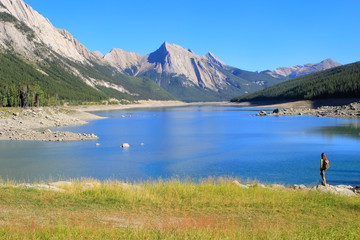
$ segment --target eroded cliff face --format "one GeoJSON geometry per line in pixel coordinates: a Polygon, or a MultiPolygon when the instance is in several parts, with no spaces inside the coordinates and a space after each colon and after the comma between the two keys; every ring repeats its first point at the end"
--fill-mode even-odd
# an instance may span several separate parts
{"type": "Polygon", "coordinates": [[[341,66],[342,65],[338,63],[331,59],[327,59],[319,63],[314,64],[310,63],[310,64],[301,65],[290,67],[280,67],[268,73],[272,75],[273,76],[280,75],[289,78],[294,78],[305,75],[325,70],[335,67],[341,66]]]}
{"type": "Polygon", "coordinates": [[[21,0],[0,0],[0,11],[2,18],[0,22],[0,45],[5,48],[10,48],[23,55],[28,57],[32,57],[36,51],[40,51],[41,47],[48,48],[62,56],[78,62],[86,63],[90,60],[99,60],[99,57],[92,53],[69,33],[65,30],[55,28],[48,20],[21,0]]]}

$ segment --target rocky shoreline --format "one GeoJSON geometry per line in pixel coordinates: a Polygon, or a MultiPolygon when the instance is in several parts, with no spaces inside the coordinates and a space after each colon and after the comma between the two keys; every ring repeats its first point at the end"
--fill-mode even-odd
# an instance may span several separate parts
{"type": "Polygon", "coordinates": [[[294,185],[287,187],[283,185],[277,184],[271,184],[267,185],[263,184],[247,184],[245,185],[236,180],[235,179],[232,183],[242,188],[258,187],[279,190],[285,190],[306,191],[316,191],[335,194],[345,196],[355,196],[360,197],[360,186],[352,187],[354,186],[346,185],[328,185],[330,184],[322,185],[317,185],[313,187],[311,187],[303,185],[294,185]]]}
{"type": "Polygon", "coordinates": [[[339,106],[324,106],[313,109],[309,108],[285,108],[281,109],[277,108],[270,112],[263,110],[259,112],[256,116],[275,116],[298,115],[307,115],[319,117],[330,117],[353,118],[360,118],[360,102],[355,102],[347,105],[339,106]]]}
{"type": "Polygon", "coordinates": [[[87,123],[86,121],[78,119],[78,118],[71,116],[71,111],[63,108],[51,107],[44,108],[34,108],[30,109],[10,108],[6,108],[0,109],[0,140],[12,140],[35,141],[73,141],[94,140],[99,138],[95,134],[81,133],[76,133],[60,131],[52,132],[50,128],[65,126],[82,125],[87,123]]]}
{"type": "MultiPolygon", "coordinates": [[[[87,120],[102,118],[87,112],[91,111],[110,110],[116,110],[132,108],[164,107],[169,106],[174,106],[193,105],[175,101],[171,102],[153,101],[146,101],[139,104],[121,105],[110,105],[106,106],[102,105],[73,107],[54,107],[32,108],[25,109],[17,108],[0,108],[0,140],[42,141],[74,141],[95,140],[99,138],[93,133],[76,133],[60,131],[55,131],[49,130],[57,127],[66,126],[71,126],[87,124],[87,120]]],[[[355,102],[348,105],[340,106],[323,106],[315,109],[302,107],[286,108],[277,108],[272,111],[261,110],[256,116],[275,116],[298,115],[308,115],[320,117],[360,118],[360,102],[355,102]]],[[[227,104],[225,103],[217,103],[220,104],[227,104]]]]}
{"type": "MultiPolygon", "coordinates": [[[[343,196],[354,197],[360,197],[360,186],[355,187],[348,185],[332,185],[326,184],[326,186],[320,184],[312,187],[303,185],[294,185],[288,186],[277,184],[263,184],[259,183],[253,184],[243,184],[236,180],[231,183],[241,188],[248,189],[248,188],[257,187],[267,189],[277,190],[292,191],[315,191],[334,194],[343,196]]],[[[90,190],[95,188],[102,184],[97,181],[87,181],[79,183],[68,181],[59,181],[57,182],[34,184],[26,183],[11,185],[13,187],[17,188],[32,189],[62,192],[67,188],[71,186],[76,185],[85,190],[90,190]]],[[[123,182],[117,182],[116,185],[112,184],[112,185],[127,189],[131,188],[134,189],[141,189],[141,184],[131,184],[123,182]]],[[[9,186],[6,184],[0,184],[0,188],[9,186]]]]}

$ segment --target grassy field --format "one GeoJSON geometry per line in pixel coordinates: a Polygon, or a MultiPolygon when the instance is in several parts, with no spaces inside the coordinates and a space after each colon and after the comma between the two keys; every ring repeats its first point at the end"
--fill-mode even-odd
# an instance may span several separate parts
{"type": "Polygon", "coordinates": [[[74,181],[72,185],[63,187],[63,192],[18,188],[7,182],[0,190],[0,239],[360,239],[360,197],[345,197],[313,191],[306,192],[290,190],[278,190],[254,186],[247,189],[238,187],[227,180],[218,179],[214,180],[209,179],[200,183],[173,181],[160,181],[136,184],[128,184],[112,181],[101,182],[93,180],[74,181]],[[86,188],[88,181],[93,188],[86,188]]]}

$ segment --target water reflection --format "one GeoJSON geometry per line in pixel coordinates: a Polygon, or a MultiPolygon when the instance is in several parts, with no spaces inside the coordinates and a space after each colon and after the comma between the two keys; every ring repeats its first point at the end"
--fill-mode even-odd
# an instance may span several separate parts
{"type": "Polygon", "coordinates": [[[316,131],[323,134],[328,137],[332,137],[335,135],[341,135],[354,138],[360,139],[360,123],[349,123],[351,124],[347,124],[339,126],[326,126],[319,129],[315,130],[316,131]]]}

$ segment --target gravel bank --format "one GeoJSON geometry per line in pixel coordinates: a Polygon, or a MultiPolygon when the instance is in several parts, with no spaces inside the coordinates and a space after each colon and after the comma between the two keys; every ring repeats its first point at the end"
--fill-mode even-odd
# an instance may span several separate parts
{"type": "Polygon", "coordinates": [[[53,133],[49,128],[64,126],[80,125],[88,123],[87,122],[71,116],[72,112],[73,111],[62,108],[52,107],[47,107],[45,108],[34,108],[30,109],[10,108],[6,108],[0,109],[0,140],[13,140],[36,141],[72,141],[91,140],[98,139],[97,136],[91,133],[78,133],[54,131],[53,133]]]}
{"type": "Polygon", "coordinates": [[[265,110],[261,111],[256,115],[259,116],[273,116],[296,115],[308,115],[320,117],[331,117],[354,118],[360,118],[360,102],[355,102],[347,105],[339,106],[324,106],[313,109],[309,108],[287,108],[281,109],[277,108],[271,112],[263,111],[265,110]]]}

